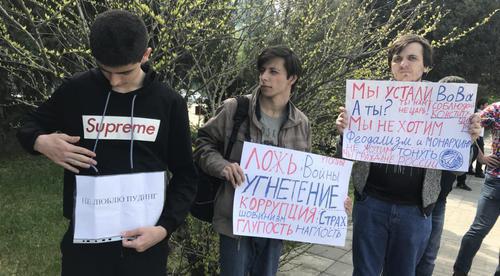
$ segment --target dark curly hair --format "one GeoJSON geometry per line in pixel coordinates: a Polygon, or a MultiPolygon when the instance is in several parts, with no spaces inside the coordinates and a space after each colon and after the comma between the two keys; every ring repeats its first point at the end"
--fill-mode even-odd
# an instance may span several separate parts
{"type": "Polygon", "coordinates": [[[90,46],[92,54],[99,63],[108,66],[121,66],[140,62],[147,48],[148,40],[148,33],[144,21],[139,17],[127,11],[121,10],[110,10],[98,15],[91,27],[90,34],[90,46]]]}

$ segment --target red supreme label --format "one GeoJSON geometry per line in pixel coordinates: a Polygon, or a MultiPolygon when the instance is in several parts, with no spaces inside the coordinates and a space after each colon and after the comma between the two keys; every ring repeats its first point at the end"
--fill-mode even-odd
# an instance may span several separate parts
{"type": "Polygon", "coordinates": [[[130,140],[133,132],[134,140],[143,141],[148,141],[155,142],[157,135],[161,120],[136,117],[134,117],[132,122],[131,117],[113,116],[105,116],[103,122],[101,116],[83,115],[82,117],[84,132],[84,139],[96,139],[99,132],[99,139],[110,140],[130,140]]]}

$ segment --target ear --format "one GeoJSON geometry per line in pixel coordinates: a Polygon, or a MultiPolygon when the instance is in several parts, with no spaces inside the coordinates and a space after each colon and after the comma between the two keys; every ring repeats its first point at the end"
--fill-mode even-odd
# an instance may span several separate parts
{"type": "Polygon", "coordinates": [[[431,70],[431,68],[429,67],[425,67],[424,69],[424,73],[426,73],[426,74],[430,72],[431,70]]]}
{"type": "Polygon", "coordinates": [[[292,82],[290,84],[292,85],[296,82],[298,78],[297,75],[293,75],[291,76],[290,76],[289,80],[292,82]]]}
{"type": "Polygon", "coordinates": [[[152,51],[152,48],[150,47],[148,47],[144,53],[142,58],[141,60],[141,64],[146,63],[149,59],[149,57],[152,51]]]}

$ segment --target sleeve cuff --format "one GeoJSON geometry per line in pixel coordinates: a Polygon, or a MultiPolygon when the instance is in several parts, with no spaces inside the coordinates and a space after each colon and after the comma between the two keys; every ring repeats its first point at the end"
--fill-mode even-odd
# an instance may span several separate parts
{"type": "Polygon", "coordinates": [[[170,237],[173,232],[177,229],[178,225],[177,226],[174,222],[167,220],[160,219],[157,224],[157,226],[162,226],[167,232],[167,239],[170,237]]]}

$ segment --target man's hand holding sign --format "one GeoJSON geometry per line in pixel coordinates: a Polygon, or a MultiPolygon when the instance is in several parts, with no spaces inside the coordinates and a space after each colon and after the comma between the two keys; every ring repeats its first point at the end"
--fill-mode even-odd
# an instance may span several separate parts
{"type": "Polygon", "coordinates": [[[122,243],[124,247],[133,248],[139,252],[143,252],[149,248],[163,240],[168,234],[165,228],[161,226],[152,226],[148,227],[142,227],[129,231],[123,232],[122,234],[123,238],[122,243]]]}

